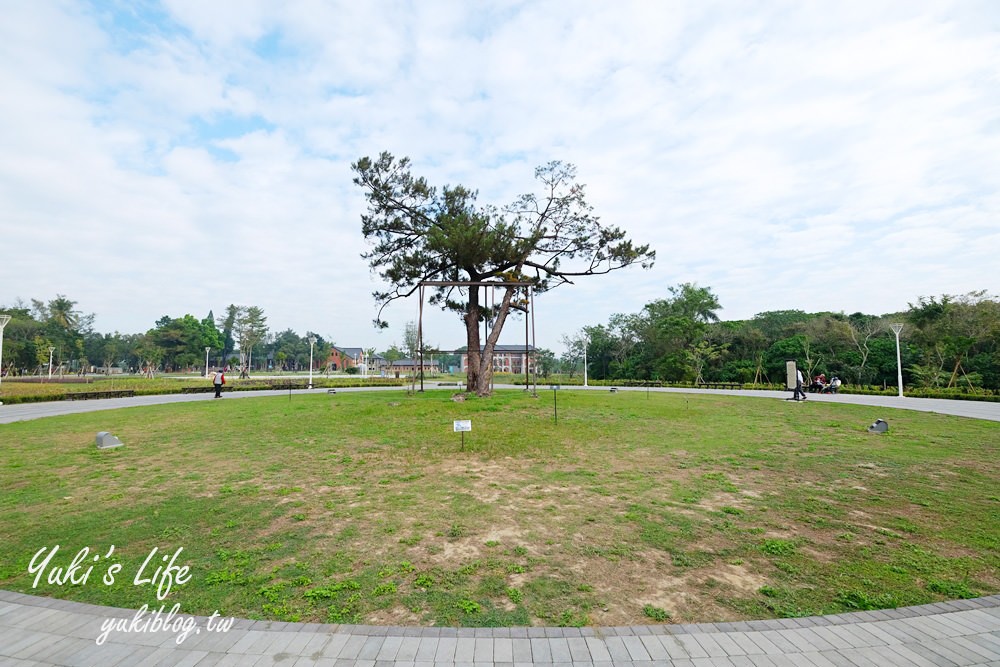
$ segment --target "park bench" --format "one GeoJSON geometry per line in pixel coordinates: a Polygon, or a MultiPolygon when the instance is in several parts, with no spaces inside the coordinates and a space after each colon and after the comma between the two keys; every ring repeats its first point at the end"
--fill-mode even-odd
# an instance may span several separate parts
{"type": "Polygon", "coordinates": [[[743,383],[735,382],[698,382],[697,384],[698,388],[719,389],[743,389],[743,383]]]}
{"type": "Polygon", "coordinates": [[[128,398],[136,396],[134,390],[108,390],[104,391],[78,392],[70,392],[65,395],[65,400],[83,400],[109,398],[128,398]]]}

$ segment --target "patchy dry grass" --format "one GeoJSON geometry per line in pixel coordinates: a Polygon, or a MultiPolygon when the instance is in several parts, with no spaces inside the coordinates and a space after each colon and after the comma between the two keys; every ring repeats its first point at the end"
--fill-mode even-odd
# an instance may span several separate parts
{"type": "Polygon", "coordinates": [[[0,587],[129,608],[156,601],[150,585],[135,585],[132,578],[153,547],[190,566],[194,578],[168,596],[186,612],[304,621],[458,625],[561,625],[712,621],[822,613],[910,604],[1000,591],[1000,424],[839,404],[801,405],[725,396],[561,393],[558,426],[552,420],[551,391],[536,399],[512,390],[486,400],[451,401],[446,392],[313,395],[136,408],[0,426],[5,455],[0,478],[0,587]],[[101,555],[86,585],[34,583],[27,565],[38,549],[59,545],[51,566],[66,566],[84,546],[101,555]],[[112,430],[127,446],[98,453],[92,443],[98,430],[112,430]],[[890,433],[872,436],[864,429],[877,416],[892,422],[890,433]],[[451,421],[473,419],[463,452],[451,421]],[[111,586],[99,581],[112,561],[123,567],[111,586]]]}

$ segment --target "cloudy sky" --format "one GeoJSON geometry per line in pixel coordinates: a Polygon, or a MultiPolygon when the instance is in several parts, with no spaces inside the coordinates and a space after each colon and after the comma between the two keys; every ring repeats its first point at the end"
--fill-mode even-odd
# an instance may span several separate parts
{"type": "MultiPolygon", "coordinates": [[[[65,294],[95,318],[98,331],[144,332],[162,315],[221,313],[228,303],[261,306],[275,329],[312,330],[341,345],[387,348],[418,311],[415,298],[388,310],[391,330],[375,333],[372,291],[381,287],[359,255],[366,249],[360,230],[363,194],[352,182],[351,162],[384,150],[411,158],[415,171],[435,184],[463,184],[480,191],[480,203],[504,204],[534,189],[533,168],[554,159],[574,163],[597,215],[657,249],[656,267],[583,280],[537,299],[538,344],[559,350],[561,336],[620,312],[636,312],[675,284],[694,281],[719,295],[722,319],[740,319],[775,308],[880,313],[901,310],[921,296],[998,289],[1000,241],[1000,4],[993,2],[621,2],[322,1],[188,0],[93,2],[0,0],[0,304],[65,294]]],[[[428,318],[427,339],[443,347],[463,344],[462,326],[452,314],[428,318]]],[[[507,343],[523,335],[523,323],[514,323],[507,343]]]]}

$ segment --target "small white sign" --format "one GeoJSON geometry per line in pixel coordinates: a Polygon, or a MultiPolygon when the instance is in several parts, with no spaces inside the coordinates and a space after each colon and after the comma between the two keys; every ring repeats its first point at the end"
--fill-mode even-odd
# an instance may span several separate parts
{"type": "Polygon", "coordinates": [[[472,428],[471,420],[454,420],[454,432],[471,432],[472,428]]]}

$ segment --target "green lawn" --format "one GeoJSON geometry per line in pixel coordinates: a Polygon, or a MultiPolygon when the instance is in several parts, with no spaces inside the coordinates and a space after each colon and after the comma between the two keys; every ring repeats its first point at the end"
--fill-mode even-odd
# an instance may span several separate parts
{"type": "Polygon", "coordinates": [[[1000,423],[859,406],[708,395],[559,392],[559,424],[554,424],[551,390],[534,399],[519,391],[501,391],[493,399],[454,402],[445,390],[414,396],[395,391],[212,401],[126,409],[0,425],[0,588],[123,607],[158,606],[153,584],[133,583],[143,561],[156,548],[145,578],[181,547],[176,564],[190,567],[191,581],[173,584],[166,606],[179,602],[182,612],[283,620],[432,625],[606,625],[737,620],[899,606],[1000,592],[1000,423]],[[90,549],[76,579],[93,566],[86,584],[46,583],[50,570],[66,567],[85,546],[90,549]],[[34,589],[29,564],[36,551],[60,547],[34,589]],[[126,447],[97,452],[93,441],[97,431],[112,431],[126,447]],[[462,452],[453,419],[473,420],[462,452]],[[887,435],[865,432],[876,417],[891,423],[887,435]],[[111,586],[101,580],[112,563],[120,566],[111,586]]]}

